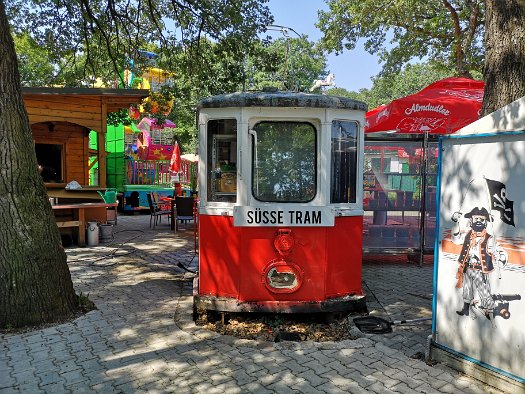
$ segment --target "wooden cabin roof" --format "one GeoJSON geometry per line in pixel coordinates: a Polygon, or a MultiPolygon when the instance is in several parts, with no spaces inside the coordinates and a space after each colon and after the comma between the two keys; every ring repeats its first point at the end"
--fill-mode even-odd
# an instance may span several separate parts
{"type": "Polygon", "coordinates": [[[95,131],[105,131],[107,113],[127,108],[132,104],[138,104],[149,95],[149,91],[145,89],[116,89],[94,88],[64,88],[32,87],[30,88],[22,88],[22,93],[26,109],[28,113],[30,124],[44,122],[63,121],[78,124],[95,131]]]}

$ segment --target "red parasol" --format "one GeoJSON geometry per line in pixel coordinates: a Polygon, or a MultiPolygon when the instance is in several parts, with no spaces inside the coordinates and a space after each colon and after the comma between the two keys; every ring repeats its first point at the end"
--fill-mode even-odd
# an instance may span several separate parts
{"type": "Polygon", "coordinates": [[[181,171],[181,154],[179,146],[177,142],[175,142],[175,143],[172,154],[170,164],[170,171],[177,173],[181,171]]]}
{"type": "Polygon", "coordinates": [[[173,152],[170,163],[170,171],[176,174],[176,180],[174,184],[174,196],[178,196],[182,195],[182,190],[180,180],[180,176],[179,172],[181,171],[181,154],[178,142],[175,142],[174,149],[173,147],[173,152]]]}
{"type": "Polygon", "coordinates": [[[433,83],[417,93],[393,101],[386,105],[382,105],[367,112],[365,126],[365,132],[369,133],[374,132],[416,133],[449,134],[454,132],[478,119],[482,103],[484,87],[484,82],[465,78],[446,78],[433,83]]]}

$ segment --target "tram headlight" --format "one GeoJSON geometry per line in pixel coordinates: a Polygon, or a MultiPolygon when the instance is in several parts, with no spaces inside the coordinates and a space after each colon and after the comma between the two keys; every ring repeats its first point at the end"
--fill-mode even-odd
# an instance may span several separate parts
{"type": "Polygon", "coordinates": [[[290,293],[294,292],[300,288],[302,284],[303,272],[296,264],[282,260],[276,261],[272,261],[265,267],[262,278],[264,283],[268,290],[275,293],[290,293]]]}

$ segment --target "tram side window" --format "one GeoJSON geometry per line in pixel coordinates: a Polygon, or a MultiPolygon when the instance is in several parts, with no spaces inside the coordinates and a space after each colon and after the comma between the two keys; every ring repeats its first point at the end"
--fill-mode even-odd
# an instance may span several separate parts
{"type": "Polygon", "coordinates": [[[250,132],[252,140],[252,194],[258,200],[268,202],[309,202],[315,197],[317,179],[316,174],[316,129],[312,124],[303,122],[275,122],[265,121],[257,124],[250,132]]]}
{"type": "Polygon", "coordinates": [[[210,120],[207,125],[207,195],[208,201],[215,202],[236,202],[237,180],[237,123],[235,119],[219,119],[215,120],[210,120]]]}
{"type": "Polygon", "coordinates": [[[353,121],[346,121],[336,120],[332,122],[331,141],[331,203],[356,203],[357,166],[357,146],[358,124],[353,121]]]}

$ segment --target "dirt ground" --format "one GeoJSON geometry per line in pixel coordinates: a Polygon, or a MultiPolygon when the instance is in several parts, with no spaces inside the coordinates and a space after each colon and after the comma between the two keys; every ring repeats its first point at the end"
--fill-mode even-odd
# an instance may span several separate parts
{"type": "Polygon", "coordinates": [[[349,315],[343,316],[337,316],[313,314],[302,314],[298,315],[284,314],[231,314],[227,315],[204,313],[197,316],[196,324],[210,330],[225,335],[229,335],[239,338],[278,342],[282,340],[295,341],[302,341],[309,340],[318,342],[335,341],[354,339],[358,336],[349,321],[349,315]]]}

